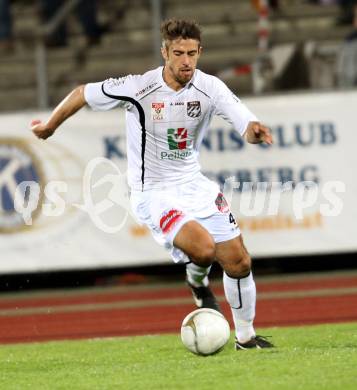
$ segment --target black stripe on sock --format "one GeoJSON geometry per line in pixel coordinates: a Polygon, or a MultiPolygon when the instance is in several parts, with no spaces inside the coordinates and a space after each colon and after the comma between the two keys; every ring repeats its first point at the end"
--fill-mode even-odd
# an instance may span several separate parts
{"type": "Polygon", "coordinates": [[[234,309],[241,309],[243,308],[243,304],[241,292],[240,280],[249,276],[251,272],[251,271],[245,276],[237,279],[238,299],[239,297],[239,307],[231,307],[234,309]]]}
{"type": "Polygon", "coordinates": [[[242,309],[243,305],[241,294],[240,279],[240,277],[237,281],[238,294],[239,302],[239,307],[235,308],[236,309],[242,309]]]}

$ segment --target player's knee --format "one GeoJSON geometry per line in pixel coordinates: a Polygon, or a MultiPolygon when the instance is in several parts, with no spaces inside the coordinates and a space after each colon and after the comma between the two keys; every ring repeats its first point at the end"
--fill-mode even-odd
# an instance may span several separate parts
{"type": "Polygon", "coordinates": [[[214,242],[212,241],[213,242],[208,242],[203,245],[195,255],[193,259],[193,262],[200,266],[204,267],[208,267],[209,266],[214,262],[215,258],[216,251],[214,242]]]}
{"type": "Polygon", "coordinates": [[[241,260],[241,261],[238,268],[240,269],[238,269],[240,276],[240,277],[244,277],[250,273],[251,269],[251,259],[249,255],[247,253],[241,260]]]}
{"type": "Polygon", "coordinates": [[[235,278],[239,278],[247,276],[250,273],[251,269],[251,259],[249,255],[250,254],[245,254],[243,257],[236,261],[230,263],[226,270],[225,271],[230,277],[235,278]]]}

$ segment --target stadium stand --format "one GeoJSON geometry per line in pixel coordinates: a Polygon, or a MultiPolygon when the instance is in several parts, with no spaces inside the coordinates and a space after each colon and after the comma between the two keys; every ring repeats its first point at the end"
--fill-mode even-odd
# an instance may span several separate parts
{"type": "MultiPolygon", "coordinates": [[[[80,26],[74,17],[68,17],[70,38],[68,48],[52,48],[47,51],[50,104],[53,105],[75,85],[90,81],[101,80],[109,76],[118,76],[129,73],[140,73],[157,64],[153,56],[152,27],[152,18],[150,1],[140,0],[126,1],[102,0],[98,5],[98,17],[100,21],[109,24],[110,28],[98,46],[86,47],[80,26]]],[[[215,74],[228,69],[239,70],[229,74],[225,81],[241,95],[252,93],[252,76],[249,68],[259,54],[257,46],[257,14],[249,0],[222,0],[218,2],[214,0],[163,0],[164,16],[188,17],[197,19],[203,25],[205,52],[200,63],[200,69],[215,74]]],[[[295,53],[304,53],[307,65],[313,66],[309,73],[313,75],[319,57],[330,76],[327,82],[308,84],[316,88],[334,86],[335,57],[340,44],[348,32],[349,26],[336,24],[340,9],[335,5],[323,6],[299,0],[281,1],[281,8],[270,15],[270,48],[290,47],[290,60],[295,53]]],[[[14,49],[11,53],[0,55],[0,89],[0,111],[36,108],[36,65],[34,49],[34,32],[39,24],[39,12],[32,2],[15,1],[12,6],[15,42],[14,49]]],[[[273,75],[278,81],[284,70],[288,68],[288,58],[284,66],[280,65],[279,74],[273,75]]],[[[284,83],[277,82],[273,89],[283,87],[284,83]]],[[[307,87],[306,83],[302,83],[301,87],[307,87]]]]}

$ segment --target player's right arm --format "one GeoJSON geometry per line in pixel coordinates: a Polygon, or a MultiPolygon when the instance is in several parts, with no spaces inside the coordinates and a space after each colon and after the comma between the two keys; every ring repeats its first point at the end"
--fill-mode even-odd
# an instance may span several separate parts
{"type": "Polygon", "coordinates": [[[53,111],[49,118],[46,122],[36,119],[31,121],[31,130],[38,138],[42,139],[46,139],[52,135],[55,131],[64,121],[75,113],[85,105],[86,105],[86,102],[84,94],[85,85],[80,85],[68,94],[58,105],[53,111]]]}
{"type": "Polygon", "coordinates": [[[128,107],[128,102],[122,99],[132,96],[134,76],[127,76],[121,78],[104,80],[104,82],[89,83],[85,85],[81,85],[77,87],[64,98],[53,111],[47,121],[43,122],[37,119],[32,121],[30,126],[32,131],[38,138],[45,139],[51,136],[64,121],[74,114],[84,106],[88,104],[93,110],[102,111],[109,110],[118,106],[128,107]]]}

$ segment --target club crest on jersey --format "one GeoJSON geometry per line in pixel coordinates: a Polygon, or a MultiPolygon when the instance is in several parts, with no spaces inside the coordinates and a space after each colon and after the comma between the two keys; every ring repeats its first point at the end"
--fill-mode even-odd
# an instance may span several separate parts
{"type": "Polygon", "coordinates": [[[193,101],[187,103],[187,115],[192,118],[196,118],[200,116],[201,114],[201,108],[200,101],[193,101]]]}
{"type": "Polygon", "coordinates": [[[223,194],[221,193],[219,193],[216,198],[215,203],[219,211],[223,213],[227,213],[229,210],[228,202],[226,200],[223,194]]]}
{"type": "Polygon", "coordinates": [[[152,103],[152,120],[155,121],[159,121],[164,119],[164,109],[165,107],[163,102],[159,103],[152,103]]]}

